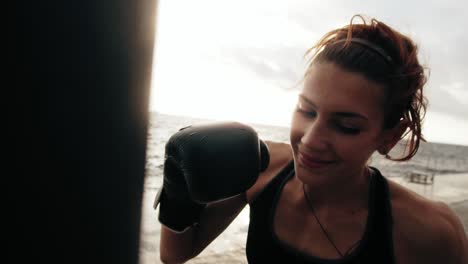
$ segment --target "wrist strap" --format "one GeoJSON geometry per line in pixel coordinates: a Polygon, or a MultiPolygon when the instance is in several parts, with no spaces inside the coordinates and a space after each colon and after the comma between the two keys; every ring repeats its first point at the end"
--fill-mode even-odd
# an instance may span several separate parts
{"type": "Polygon", "coordinates": [[[156,209],[159,203],[159,214],[158,218],[159,222],[168,228],[175,232],[180,233],[186,231],[186,230],[199,222],[199,218],[202,211],[206,205],[196,203],[192,201],[181,201],[174,199],[168,198],[166,193],[164,192],[164,188],[161,188],[158,192],[153,207],[156,209]]]}

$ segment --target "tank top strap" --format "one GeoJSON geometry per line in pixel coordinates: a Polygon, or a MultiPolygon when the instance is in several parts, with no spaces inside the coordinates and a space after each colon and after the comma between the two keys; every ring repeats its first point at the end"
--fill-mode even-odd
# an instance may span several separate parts
{"type": "MultiPolygon", "coordinates": [[[[294,174],[294,160],[291,160],[279,173],[270,180],[254,199],[251,203],[250,206],[255,205],[256,204],[260,202],[256,201],[261,197],[271,197],[275,196],[276,192],[278,191],[277,187],[281,185],[293,172],[294,174]]],[[[265,201],[265,198],[261,199],[265,201]]],[[[267,202],[271,203],[271,200],[267,202]]]]}

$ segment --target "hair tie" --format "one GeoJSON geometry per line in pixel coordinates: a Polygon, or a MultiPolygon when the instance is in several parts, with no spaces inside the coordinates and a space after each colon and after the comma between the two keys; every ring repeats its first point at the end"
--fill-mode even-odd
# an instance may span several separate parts
{"type": "Polygon", "coordinates": [[[340,43],[343,42],[351,42],[360,44],[370,49],[378,54],[384,58],[388,63],[392,63],[393,62],[391,56],[388,55],[385,51],[384,49],[369,41],[364,39],[358,38],[348,38],[346,39],[341,39],[334,42],[334,44],[340,43]]]}

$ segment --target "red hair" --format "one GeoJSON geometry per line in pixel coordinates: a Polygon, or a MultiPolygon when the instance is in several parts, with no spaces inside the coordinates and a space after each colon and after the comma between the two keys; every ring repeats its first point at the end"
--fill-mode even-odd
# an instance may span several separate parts
{"type": "Polygon", "coordinates": [[[328,32],[311,48],[304,54],[310,57],[310,63],[332,62],[349,71],[360,73],[370,80],[382,85],[385,89],[383,104],[385,116],[383,125],[385,129],[390,129],[396,126],[399,122],[404,120],[408,125],[408,129],[402,137],[409,135],[403,156],[399,158],[394,158],[387,156],[387,158],[396,161],[403,161],[411,159],[417,152],[421,140],[425,141],[422,134],[422,125],[427,105],[427,101],[423,94],[423,88],[427,80],[425,69],[419,62],[417,57],[418,49],[416,44],[408,37],[398,32],[387,25],[373,18],[368,22],[360,15],[354,15],[351,20],[349,25],[328,32]],[[363,23],[359,24],[353,23],[355,18],[360,18],[363,23]]]}

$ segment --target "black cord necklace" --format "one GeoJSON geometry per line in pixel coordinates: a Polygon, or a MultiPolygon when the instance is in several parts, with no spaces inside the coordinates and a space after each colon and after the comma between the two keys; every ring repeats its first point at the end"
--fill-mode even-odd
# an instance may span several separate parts
{"type": "Polygon", "coordinates": [[[310,200],[305,189],[305,186],[302,182],[304,195],[305,196],[307,203],[313,215],[320,227],[323,233],[334,248],[341,257],[347,256],[351,251],[353,249],[358,245],[360,244],[361,240],[359,240],[353,244],[351,246],[345,253],[346,254],[341,253],[341,252],[331,238],[328,233],[323,226],[317,216],[310,200]]]}

